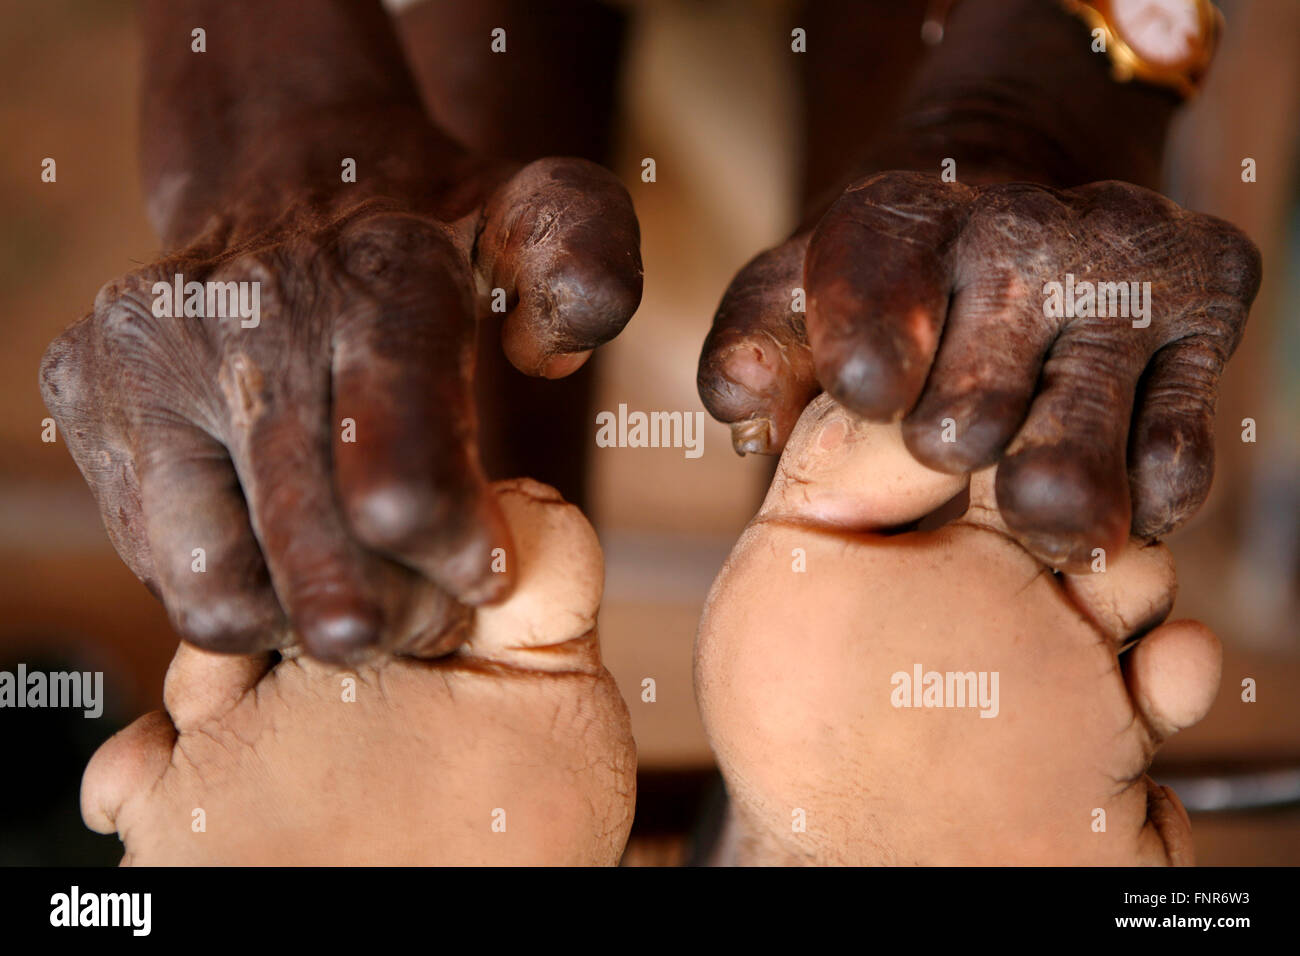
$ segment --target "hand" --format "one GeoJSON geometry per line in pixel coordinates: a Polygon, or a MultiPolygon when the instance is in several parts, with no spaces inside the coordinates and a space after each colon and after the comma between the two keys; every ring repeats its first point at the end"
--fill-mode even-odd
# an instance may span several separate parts
{"type": "Polygon", "coordinates": [[[433,663],[398,659],[343,672],[300,656],[274,662],[273,655],[220,656],[182,644],[165,680],[165,711],[145,716],[107,742],[93,757],[82,782],[82,813],[91,829],[121,835],[127,864],[326,865],[614,865],[619,859],[633,818],[635,755],[627,710],[600,658],[595,622],[603,578],[598,544],[590,525],[551,489],[526,479],[495,484],[492,492],[513,531],[519,555],[518,586],[507,601],[478,611],[472,636],[458,653],[433,663]]]}
{"type": "MultiPolygon", "coordinates": [[[[467,606],[499,599],[509,591],[514,567],[509,536],[479,465],[471,377],[476,321],[490,315],[494,288],[508,305],[500,340],[511,362],[529,374],[559,377],[579,367],[592,349],[616,335],[636,309],[642,288],[638,229],[628,194],[611,174],[583,160],[547,159],[514,170],[477,161],[433,132],[419,111],[332,113],[254,155],[222,201],[183,249],[102,288],[90,314],[50,345],[41,367],[42,395],[97,499],[112,542],[128,565],[163,600],[180,635],[203,648],[246,653],[300,639],[310,656],[340,662],[382,649],[429,656],[444,653],[464,638],[467,606]],[[155,282],[172,286],[179,274],[188,282],[250,283],[261,300],[257,323],[238,317],[159,317],[155,282]],[[383,144],[350,185],[340,183],[337,148],[311,148],[312,135],[326,143],[383,144]]],[[[195,215],[192,190],[157,216],[164,236],[195,215]]]]}
{"type": "Polygon", "coordinates": [[[1057,575],[1014,543],[994,506],[992,469],[971,476],[967,512],[936,530],[900,530],[961,492],[966,479],[928,470],[911,459],[896,425],[868,425],[824,395],[809,405],[790,438],[763,509],[743,534],[711,590],[696,645],[696,685],[704,723],[727,784],[740,864],[1105,865],[1191,863],[1189,818],[1173,794],[1145,774],[1164,739],[1204,717],[1215,697],[1221,665],[1217,638],[1194,621],[1163,622],[1174,601],[1173,562],[1164,546],[1132,542],[1110,555],[1104,572],[1057,575]]]}
{"type": "Polygon", "coordinates": [[[1261,276],[1258,251],[1244,235],[1223,221],[1184,210],[1154,192],[1120,182],[1102,182],[1063,191],[1019,183],[969,187],[914,173],[890,172],[863,178],[844,191],[815,226],[750,262],[733,281],[722,301],[699,363],[699,390],[709,411],[731,425],[738,452],[779,453],[805,404],[822,389],[871,422],[902,421],[903,440],[918,462],[943,472],[964,473],[998,462],[997,504],[1012,533],[1035,555],[1054,568],[1078,570],[1090,563],[1094,549],[1118,550],[1128,537],[1160,537],[1192,515],[1208,493],[1213,471],[1212,421],[1220,372],[1239,340],[1261,276]],[[1077,281],[1150,284],[1148,326],[1138,328],[1130,317],[1060,317],[1045,311],[1047,282],[1067,283],[1067,273],[1077,281]],[[792,311],[794,289],[806,289],[807,318],[792,311]]]}

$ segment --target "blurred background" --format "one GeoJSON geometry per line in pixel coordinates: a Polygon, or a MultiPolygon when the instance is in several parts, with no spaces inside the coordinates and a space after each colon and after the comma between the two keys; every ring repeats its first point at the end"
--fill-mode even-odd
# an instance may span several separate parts
{"type": "MultiPolygon", "coordinates": [[[[133,3],[102,0],[0,1],[0,311],[11,338],[0,354],[0,669],[104,671],[106,704],[102,719],[86,720],[79,711],[0,709],[0,756],[16,773],[0,791],[0,864],[115,864],[121,855],[117,838],[92,835],[80,822],[77,794],[81,770],[97,745],[135,716],[161,705],[162,676],[177,642],[162,610],[111,550],[90,494],[62,442],[44,444],[36,365],[49,340],[88,310],[101,284],[157,256],[136,176],[138,41],[133,3]],[[57,183],[40,181],[44,157],[57,159],[57,183]]],[[[1193,813],[1199,861],[1208,864],[1297,864],[1300,858],[1300,313],[1300,4],[1292,0],[1222,0],[1228,31],[1207,88],[1179,117],[1169,152],[1166,191],[1176,202],[1234,221],[1264,250],[1264,282],[1243,343],[1225,375],[1218,418],[1218,470],[1212,497],[1191,524],[1170,539],[1181,577],[1175,616],[1203,618],[1224,640],[1226,656],[1220,699],[1208,717],[1163,750],[1152,775],[1175,786],[1193,813]],[[1257,182],[1242,183],[1241,162],[1256,160],[1257,182]],[[1245,677],[1258,684],[1256,703],[1240,700],[1245,677]],[[1256,421],[1258,441],[1241,442],[1244,418],[1256,421]]],[[[642,225],[646,285],[642,310],[599,363],[596,408],[700,410],[694,379],[700,345],[725,284],[751,255],[787,236],[798,214],[800,109],[789,5],[771,0],[649,0],[630,10],[615,167],[632,193],[642,225]],[[641,159],[656,158],[657,182],[640,181],[641,159]]],[[[708,421],[702,458],[687,460],[680,449],[595,449],[591,457],[592,514],[607,554],[606,596],[600,626],[605,655],[631,711],[641,764],[639,811],[627,863],[674,864],[690,860],[692,834],[718,810],[718,782],[695,708],[691,677],[692,641],[707,588],[765,489],[771,462],[734,456],[726,428],[708,421]],[[645,677],[656,680],[657,701],[641,702],[645,677]]]]}

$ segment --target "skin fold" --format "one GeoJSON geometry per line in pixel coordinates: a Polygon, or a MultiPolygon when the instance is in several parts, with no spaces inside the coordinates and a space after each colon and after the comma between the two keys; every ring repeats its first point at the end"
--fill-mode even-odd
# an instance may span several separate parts
{"type": "Polygon", "coordinates": [[[181,636],[208,649],[247,652],[300,641],[318,660],[353,661],[386,651],[432,656],[452,648],[462,638],[467,607],[502,598],[512,576],[490,572],[491,555],[511,545],[479,460],[472,373],[477,326],[490,317],[495,288],[505,308],[498,350],[519,372],[546,377],[566,376],[625,325],[641,299],[639,232],[628,193],[612,175],[584,159],[543,159],[521,166],[482,159],[459,146],[428,121],[385,12],[377,5],[311,0],[309,5],[270,3],[255,23],[221,3],[145,3],[147,46],[143,112],[144,174],[152,217],[168,248],[159,260],[103,287],[90,314],[50,345],[41,366],[41,390],[100,506],[110,537],[127,564],[163,600],[181,636]],[[254,329],[234,319],[154,316],[152,287],[181,273],[188,282],[258,282],[262,316],[254,329]],[[192,54],[188,33],[196,16],[207,26],[209,52],[192,54]],[[343,159],[356,160],[356,183],[342,181],[343,159]],[[194,571],[194,549],[206,555],[206,571],[194,571]]]}
{"type": "MultiPolygon", "coordinates": [[[[549,156],[578,157],[609,166],[613,156],[627,11],[596,0],[476,0],[472,2],[420,2],[405,7],[393,17],[423,102],[437,124],[474,153],[525,163],[549,156]],[[508,25],[509,55],[494,53],[485,39],[496,26],[508,25]]],[[[490,479],[528,475],[557,488],[568,501],[586,508],[591,452],[589,423],[595,412],[593,386],[601,364],[599,354],[563,380],[543,380],[516,370],[501,348],[493,324],[484,328],[475,357],[475,388],[479,418],[479,453],[490,479]]]]}
{"type": "Polygon", "coordinates": [[[145,716],[107,742],[92,759],[82,782],[82,812],[90,828],[122,837],[127,865],[612,865],[619,861],[631,824],[635,796],[635,753],[627,710],[609,673],[601,665],[595,622],[604,575],[596,536],[578,510],[541,484],[520,478],[491,486],[516,543],[517,585],[507,600],[476,612],[469,638],[456,653],[434,662],[399,659],[343,671],[300,654],[292,657],[216,655],[182,643],[166,678],[164,711],[145,716]],[[355,701],[345,701],[345,677],[355,681],[355,701]]]}
{"type": "Polygon", "coordinates": [[[967,479],[927,469],[910,458],[897,425],[870,424],[823,395],[808,406],[790,440],[765,503],[736,546],[710,592],[696,646],[696,684],[703,718],[731,797],[727,862],[746,864],[1159,864],[1192,862],[1188,820],[1175,796],[1145,774],[1161,741],[1205,715],[1219,686],[1220,648],[1214,636],[1194,621],[1163,623],[1175,596],[1172,561],[1163,546],[1135,539],[1111,556],[1105,572],[1057,576],[1016,542],[996,511],[991,468],[972,476],[965,515],[934,530],[900,530],[962,491],[967,479]],[[998,704],[988,719],[971,707],[911,708],[893,706],[893,675],[920,664],[926,671],[999,673],[998,704]],[[1119,657],[1124,642],[1144,634],[1134,649],[1119,657]]]}

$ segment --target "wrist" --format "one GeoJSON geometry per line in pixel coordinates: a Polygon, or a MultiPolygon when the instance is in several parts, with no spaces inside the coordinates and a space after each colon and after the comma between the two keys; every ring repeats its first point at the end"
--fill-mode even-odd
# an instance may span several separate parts
{"type": "Polygon", "coordinates": [[[1150,187],[1158,185],[1166,130],[1179,101],[1173,92],[1139,83],[1120,84],[1113,79],[1106,55],[1092,52],[1089,32],[1082,22],[1065,11],[1056,0],[959,0],[949,16],[942,43],[922,65],[897,121],[867,155],[864,172],[899,167],[938,174],[943,159],[955,159],[958,180],[971,183],[1022,180],[1061,188],[1101,179],[1120,179],[1150,187]]]}
{"type": "Polygon", "coordinates": [[[141,121],[142,180],[154,223],[170,247],[195,237],[215,210],[243,232],[246,220],[272,220],[310,195],[327,206],[334,196],[346,204],[378,190],[430,193],[433,183],[465,162],[463,151],[428,120],[388,17],[380,4],[345,0],[271,0],[255,6],[216,0],[145,0],[141,10],[145,45],[141,121]],[[345,176],[345,159],[356,162],[355,182],[345,176]]]}
{"type": "Polygon", "coordinates": [[[406,107],[370,108],[284,116],[278,127],[225,148],[203,137],[143,152],[142,163],[150,212],[169,249],[184,245],[212,227],[212,217],[217,215],[226,246],[272,231],[291,230],[309,220],[317,225],[346,216],[361,205],[382,199],[407,212],[431,215],[451,223],[485,201],[485,192],[502,174],[462,149],[430,123],[421,110],[406,107]],[[169,183],[203,184],[202,188],[171,189],[169,183]]]}

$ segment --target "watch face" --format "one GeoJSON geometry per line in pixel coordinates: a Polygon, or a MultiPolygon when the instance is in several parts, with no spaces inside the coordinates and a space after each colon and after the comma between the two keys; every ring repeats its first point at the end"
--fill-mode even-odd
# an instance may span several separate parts
{"type": "Polygon", "coordinates": [[[1171,66],[1181,64],[1193,57],[1201,41],[1201,24],[1196,0],[1112,0],[1111,11],[1117,32],[1140,57],[1155,64],[1171,66]]]}

